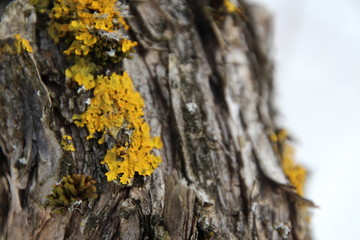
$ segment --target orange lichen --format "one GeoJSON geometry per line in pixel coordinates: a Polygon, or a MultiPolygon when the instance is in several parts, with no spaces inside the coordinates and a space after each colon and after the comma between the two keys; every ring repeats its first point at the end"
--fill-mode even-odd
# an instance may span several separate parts
{"type": "MultiPolygon", "coordinates": [[[[143,112],[142,111],[144,104],[143,100],[139,93],[134,90],[131,79],[126,72],[122,76],[114,73],[109,77],[101,75],[97,76],[97,84],[94,90],[94,96],[91,100],[91,103],[87,110],[83,114],[74,116],[75,124],[78,126],[82,127],[86,126],[89,133],[88,139],[92,138],[96,132],[103,132],[104,134],[108,133],[110,129],[115,128],[119,129],[124,126],[126,120],[133,125],[138,121],[142,121],[143,112]]],[[[103,138],[101,138],[98,143],[102,143],[103,138]]]]}
{"type": "Polygon", "coordinates": [[[270,140],[275,143],[278,142],[283,143],[287,138],[288,134],[286,130],[284,129],[280,129],[282,130],[277,131],[277,133],[272,133],[270,136],[270,140]]]}
{"type": "Polygon", "coordinates": [[[31,46],[30,45],[29,41],[21,36],[20,34],[15,34],[16,44],[16,48],[18,53],[20,53],[22,50],[23,49],[29,52],[32,52],[33,51],[31,46]]]}
{"type": "Polygon", "coordinates": [[[68,135],[64,135],[62,138],[61,144],[62,148],[66,151],[73,151],[71,152],[75,151],[75,148],[72,141],[72,137],[68,135]]]}
{"type": "Polygon", "coordinates": [[[161,163],[161,158],[152,154],[151,152],[153,148],[161,149],[162,143],[159,137],[151,138],[150,133],[150,128],[146,122],[142,122],[142,126],[135,128],[132,134],[130,142],[127,146],[114,147],[108,151],[102,164],[107,164],[109,171],[106,175],[107,175],[108,181],[116,180],[119,177],[121,183],[125,184],[129,183],[134,176],[136,172],[140,175],[146,176],[151,174],[156,167],[161,163]]]}
{"type": "Polygon", "coordinates": [[[223,6],[222,11],[224,11],[231,14],[235,14],[243,18],[245,17],[242,8],[237,6],[232,0],[223,0],[223,6]]]}
{"type": "Polygon", "coordinates": [[[236,12],[238,9],[236,5],[229,0],[224,0],[224,5],[227,11],[230,12],[236,12]]]}
{"type": "Polygon", "coordinates": [[[96,69],[96,65],[93,63],[83,58],[76,58],[75,60],[75,64],[67,69],[65,70],[65,74],[66,78],[75,80],[80,86],[85,86],[83,87],[87,90],[94,88],[96,85],[95,78],[93,74],[92,74],[96,69]]]}
{"type": "Polygon", "coordinates": [[[274,145],[274,150],[279,153],[282,161],[281,162],[282,169],[292,185],[295,187],[296,191],[300,196],[304,196],[304,187],[306,179],[307,173],[305,168],[299,164],[295,163],[295,159],[294,154],[295,153],[294,149],[288,142],[288,134],[286,130],[282,129],[270,135],[270,140],[278,145],[274,145]]]}
{"type": "Polygon", "coordinates": [[[284,144],[283,148],[282,157],[282,161],[281,165],[286,175],[291,183],[296,189],[297,193],[301,196],[305,195],[304,194],[304,187],[307,174],[306,169],[300,165],[295,163],[294,160],[294,151],[293,147],[288,144],[284,144]]]}
{"type": "Polygon", "coordinates": [[[122,51],[125,52],[129,52],[133,47],[137,46],[137,42],[134,42],[128,39],[123,39],[121,40],[122,46],[122,51]]]}
{"type": "Polygon", "coordinates": [[[121,5],[118,4],[116,0],[96,0],[67,0],[69,1],[56,0],[50,14],[51,23],[48,29],[49,33],[56,43],[61,38],[66,37],[72,41],[68,49],[63,52],[68,55],[72,54],[79,55],[88,55],[92,49],[99,49],[100,45],[104,46],[104,42],[97,44],[97,42],[107,36],[111,35],[113,39],[105,39],[111,43],[114,39],[121,44],[125,43],[122,48],[124,53],[128,53],[137,43],[125,38],[119,31],[121,28],[126,30],[130,27],[126,23],[122,15],[124,10],[121,5]]]}
{"type": "Polygon", "coordinates": [[[144,122],[143,113],[144,102],[139,92],[135,92],[130,76],[125,71],[122,76],[114,73],[109,77],[101,75],[97,76],[96,85],[94,89],[94,96],[91,100],[91,103],[87,110],[81,115],[74,115],[75,124],[80,127],[86,127],[89,133],[88,139],[93,138],[96,132],[102,133],[102,137],[98,140],[99,144],[103,144],[107,133],[116,138],[120,129],[127,129],[130,135],[130,140],[123,145],[114,147],[108,151],[102,164],[107,164],[109,171],[106,175],[109,181],[115,180],[119,177],[121,183],[125,184],[130,182],[136,172],[141,175],[150,175],[161,161],[160,157],[156,156],[151,153],[154,148],[160,149],[162,145],[161,141],[159,137],[151,138],[150,133],[150,128],[146,122],[144,122]]]}
{"type": "Polygon", "coordinates": [[[66,79],[74,81],[86,90],[93,90],[93,97],[87,100],[88,106],[85,112],[73,116],[74,123],[79,127],[86,127],[88,131],[87,139],[96,138],[101,134],[98,140],[98,144],[103,144],[107,138],[113,137],[116,141],[114,145],[110,146],[102,163],[106,165],[110,172],[106,173],[108,181],[118,180],[124,184],[129,183],[136,173],[146,176],[151,174],[161,161],[160,157],[153,154],[153,149],[159,149],[163,146],[160,137],[151,138],[149,125],[145,122],[143,113],[144,101],[139,92],[135,91],[130,76],[125,72],[121,75],[115,73],[103,75],[94,75],[103,69],[95,64],[109,67],[109,63],[117,63],[130,54],[137,43],[126,38],[121,31],[129,28],[123,17],[126,11],[126,7],[115,0],[69,0],[65,1],[55,0],[50,16],[51,21],[48,31],[55,42],[66,37],[68,46],[64,53],[71,56],[75,56],[75,63],[65,71],[66,79]],[[117,135],[124,132],[128,133],[126,138],[117,135]]]}
{"type": "Polygon", "coordinates": [[[28,40],[24,38],[19,34],[15,34],[14,37],[14,39],[11,38],[4,40],[0,42],[0,53],[9,54],[19,54],[23,52],[24,51],[31,52],[33,51],[31,46],[28,40]]]}

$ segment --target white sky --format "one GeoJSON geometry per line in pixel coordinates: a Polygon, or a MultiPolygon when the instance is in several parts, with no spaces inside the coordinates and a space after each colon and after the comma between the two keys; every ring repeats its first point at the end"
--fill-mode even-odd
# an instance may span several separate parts
{"type": "Polygon", "coordinates": [[[274,14],[275,40],[275,49],[277,92],[277,104],[283,115],[283,123],[298,141],[296,145],[297,151],[297,159],[308,167],[311,175],[307,185],[307,196],[315,202],[321,208],[313,211],[312,223],[314,239],[321,240],[360,239],[360,187],[360,78],[360,0],[344,0],[340,1],[330,0],[250,0],[254,2],[263,3],[274,14]]]}

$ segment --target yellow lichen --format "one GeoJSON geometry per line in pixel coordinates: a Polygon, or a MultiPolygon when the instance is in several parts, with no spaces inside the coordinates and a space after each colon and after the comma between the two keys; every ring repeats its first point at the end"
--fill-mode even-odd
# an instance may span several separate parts
{"type": "Polygon", "coordinates": [[[72,141],[72,137],[68,135],[64,135],[62,138],[61,144],[62,148],[66,151],[73,151],[71,152],[75,151],[75,148],[72,141]]]}
{"type": "Polygon", "coordinates": [[[304,187],[307,174],[306,169],[300,165],[295,163],[294,160],[294,151],[293,147],[288,144],[284,144],[283,148],[282,157],[282,164],[281,164],[286,176],[287,176],[292,185],[296,188],[297,193],[301,196],[305,195],[304,194],[304,187]]]}
{"type": "Polygon", "coordinates": [[[137,46],[137,42],[134,42],[128,39],[123,39],[121,40],[122,46],[122,51],[125,52],[129,52],[131,49],[132,48],[136,46],[137,46]]]}
{"type": "Polygon", "coordinates": [[[29,41],[21,36],[20,34],[15,34],[16,44],[17,51],[19,54],[22,50],[23,49],[29,52],[32,52],[33,51],[31,46],[30,45],[29,41]]]}
{"type": "Polygon", "coordinates": [[[87,90],[93,90],[93,95],[85,112],[73,116],[74,123],[79,127],[86,127],[88,131],[88,139],[99,137],[98,143],[103,144],[107,138],[112,137],[116,140],[107,152],[102,164],[105,164],[110,172],[106,173],[108,181],[118,180],[124,184],[129,183],[136,173],[146,176],[151,174],[161,161],[160,157],[153,154],[153,149],[159,149],[163,146],[160,137],[151,138],[149,125],[145,122],[143,113],[144,101],[139,92],[135,91],[131,79],[127,73],[119,74],[115,73],[103,75],[94,75],[103,69],[95,64],[109,67],[109,62],[117,63],[131,53],[137,42],[125,38],[121,31],[129,28],[122,15],[122,11],[126,8],[115,0],[69,0],[65,1],[56,0],[50,14],[51,23],[48,29],[49,34],[56,42],[63,38],[67,39],[68,48],[63,53],[75,57],[74,64],[65,71],[66,78],[74,81],[87,90]],[[120,136],[122,132],[126,132],[126,137],[120,136]]]}
{"type": "Polygon", "coordinates": [[[122,129],[127,129],[131,136],[129,141],[123,145],[114,147],[108,151],[102,164],[107,164],[109,171],[106,175],[109,181],[115,180],[119,177],[121,183],[125,184],[130,182],[130,179],[134,177],[135,172],[141,175],[150,175],[161,161],[160,157],[153,155],[151,151],[155,148],[161,149],[162,144],[159,137],[151,138],[150,133],[150,128],[144,120],[143,113],[144,102],[139,92],[135,92],[131,79],[125,71],[124,74],[120,75],[113,73],[110,77],[101,75],[97,76],[96,85],[94,89],[94,96],[91,100],[91,104],[83,114],[79,115],[74,115],[75,124],[80,127],[86,127],[89,133],[88,139],[93,138],[96,132],[102,133],[102,137],[98,140],[99,144],[104,143],[105,135],[109,134],[115,138],[117,137],[117,133],[122,129]]]}
{"type": "Polygon", "coordinates": [[[236,12],[238,8],[237,7],[236,5],[229,0],[224,0],[224,5],[227,11],[230,12],[236,12]]]}
{"type": "MultiPolygon", "coordinates": [[[[142,98],[139,93],[134,90],[131,79],[126,72],[122,76],[114,73],[109,77],[101,75],[97,76],[97,84],[94,90],[94,96],[91,100],[91,104],[83,114],[74,116],[75,124],[78,126],[82,127],[86,126],[89,133],[88,139],[92,138],[96,132],[103,132],[104,134],[108,133],[110,128],[119,128],[124,126],[124,124],[133,124],[142,120],[143,113],[142,110],[144,103],[142,98]],[[123,123],[125,119],[130,123],[123,123]]],[[[130,125],[129,127],[134,127],[130,125]]]]}
{"type": "Polygon", "coordinates": [[[75,60],[75,64],[67,69],[65,70],[65,74],[66,78],[75,80],[80,86],[85,86],[83,87],[87,90],[94,88],[96,85],[95,78],[93,74],[92,74],[96,69],[96,65],[87,60],[83,58],[76,58],[75,60]]]}
{"type": "MultiPolygon", "coordinates": [[[[107,50],[111,50],[111,43],[115,41],[123,44],[122,49],[126,55],[137,43],[123,37],[123,36],[119,31],[121,28],[126,30],[129,28],[124,19],[120,7],[116,0],[69,0],[65,1],[61,0],[56,0],[50,14],[51,23],[48,29],[49,33],[56,43],[61,38],[66,37],[72,41],[68,49],[63,52],[68,55],[72,54],[79,55],[88,55],[94,48],[98,52],[105,44],[102,40],[100,44],[95,44],[102,39],[109,42],[107,50]]],[[[100,51],[100,54],[104,52],[106,51],[100,51]]],[[[119,52],[117,55],[121,55],[119,52]]]]}
{"type": "Polygon", "coordinates": [[[288,135],[287,131],[284,129],[279,130],[277,133],[272,133],[270,136],[271,141],[275,143],[276,142],[278,142],[283,143],[286,139],[288,135]]]}
{"type": "Polygon", "coordinates": [[[14,38],[9,38],[0,42],[0,55],[1,53],[13,55],[15,54],[19,54],[25,51],[30,52],[32,52],[33,51],[29,41],[21,36],[20,34],[14,34],[14,38]]]}
{"type": "Polygon", "coordinates": [[[108,151],[102,164],[107,164],[109,171],[106,175],[107,175],[108,181],[116,180],[119,177],[121,183],[125,184],[129,183],[134,176],[136,172],[140,175],[146,176],[151,174],[156,167],[161,163],[161,158],[152,154],[151,152],[153,148],[161,149],[162,143],[160,137],[150,138],[150,129],[147,123],[143,122],[143,125],[138,128],[135,128],[133,134],[132,132],[131,140],[128,146],[114,147],[108,151]]]}
{"type": "Polygon", "coordinates": [[[285,129],[281,129],[276,132],[270,135],[270,139],[274,144],[275,142],[274,149],[281,157],[281,165],[284,172],[290,182],[295,188],[297,193],[302,196],[304,195],[304,187],[306,179],[307,173],[305,168],[295,162],[294,152],[294,148],[288,143],[288,134],[285,129]]]}

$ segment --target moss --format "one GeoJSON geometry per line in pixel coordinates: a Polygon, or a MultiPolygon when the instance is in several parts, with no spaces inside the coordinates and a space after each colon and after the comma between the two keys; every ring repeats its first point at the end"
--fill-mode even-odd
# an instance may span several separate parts
{"type": "Polygon", "coordinates": [[[168,231],[167,232],[163,226],[155,226],[154,229],[154,236],[155,234],[154,239],[157,240],[170,240],[171,238],[171,237],[168,231]]]}
{"type": "Polygon", "coordinates": [[[95,182],[91,176],[72,174],[74,175],[68,175],[63,177],[60,183],[54,185],[53,189],[51,194],[47,196],[49,201],[49,205],[55,213],[64,213],[67,211],[71,211],[78,205],[87,200],[97,198],[95,182]]]}
{"type": "Polygon", "coordinates": [[[65,152],[63,157],[61,158],[60,163],[59,170],[59,174],[57,175],[62,176],[76,173],[76,163],[74,159],[72,157],[70,152],[65,152]]]}
{"type": "Polygon", "coordinates": [[[42,14],[43,13],[45,13],[48,9],[50,2],[50,0],[29,0],[29,3],[34,6],[37,11],[42,14]]]}

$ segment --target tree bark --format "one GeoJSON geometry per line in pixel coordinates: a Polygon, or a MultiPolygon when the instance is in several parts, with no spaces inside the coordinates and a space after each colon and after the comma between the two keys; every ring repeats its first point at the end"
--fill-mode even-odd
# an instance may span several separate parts
{"type": "Polygon", "coordinates": [[[60,49],[51,39],[36,18],[35,9],[24,0],[18,0],[9,4],[3,15],[0,28],[0,36],[3,42],[16,32],[29,39],[35,51],[4,57],[0,68],[0,239],[261,239],[310,239],[306,205],[310,202],[297,195],[281,168],[281,158],[274,148],[269,136],[279,128],[276,122],[277,113],[273,103],[273,63],[271,59],[271,30],[270,17],[263,8],[253,6],[239,0],[237,3],[241,12],[229,13],[222,8],[223,1],[165,0],[130,1],[129,36],[140,44],[132,60],[126,59],[118,66],[127,71],[145,101],[145,118],[151,127],[152,136],[161,136],[164,146],[161,151],[162,163],[150,177],[136,177],[132,185],[122,186],[106,180],[104,166],[100,164],[106,152],[106,144],[100,146],[96,140],[86,140],[87,130],[76,126],[72,119],[73,113],[84,111],[89,94],[75,95],[65,84],[64,70],[69,66],[60,49]],[[91,175],[96,181],[98,198],[81,204],[81,208],[61,215],[52,213],[46,204],[53,185],[65,175],[73,173],[91,175]],[[64,133],[72,136],[77,150],[72,153],[63,151],[59,142],[64,133]]]}

